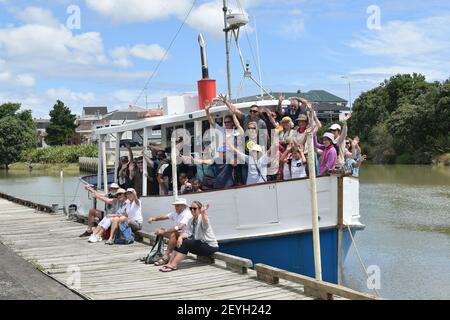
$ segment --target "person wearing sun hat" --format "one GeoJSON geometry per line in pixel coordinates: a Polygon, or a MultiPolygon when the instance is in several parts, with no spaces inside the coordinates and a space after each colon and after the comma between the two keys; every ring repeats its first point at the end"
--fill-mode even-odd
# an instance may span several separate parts
{"type": "Polygon", "coordinates": [[[315,136],[314,140],[316,148],[322,150],[323,152],[320,158],[319,173],[320,177],[321,176],[327,175],[329,171],[335,169],[337,157],[336,147],[335,149],[334,144],[334,136],[331,132],[327,132],[322,136],[323,144],[317,143],[317,137],[315,136]]]}
{"type": "Polygon", "coordinates": [[[113,208],[117,201],[117,192],[119,189],[119,185],[116,183],[112,183],[109,188],[109,192],[106,196],[97,191],[90,185],[85,187],[85,190],[91,194],[94,197],[100,200],[106,204],[106,210],[100,210],[96,208],[91,208],[88,213],[88,226],[86,231],[78,237],[87,237],[92,236],[94,223],[96,219],[103,219],[104,215],[113,212],[113,208]]]}
{"type": "Polygon", "coordinates": [[[293,130],[294,126],[294,122],[292,120],[289,116],[284,116],[286,117],[283,117],[280,123],[282,130],[279,134],[279,141],[281,145],[285,146],[289,143],[289,139],[295,136],[295,131],[293,130]]]}
{"type": "Polygon", "coordinates": [[[343,127],[342,127],[338,124],[333,124],[330,128],[331,131],[333,135],[334,141],[335,144],[339,151],[336,163],[336,167],[341,168],[346,165],[345,164],[345,143],[347,136],[347,122],[350,118],[352,113],[348,113],[350,114],[346,115],[343,121],[343,127]]]}
{"type": "MultiPolygon", "coordinates": [[[[116,193],[117,198],[114,204],[114,209],[101,220],[95,230],[91,235],[87,242],[94,243],[102,241],[102,237],[107,230],[111,227],[113,221],[116,217],[120,217],[120,214],[124,207],[125,207],[127,198],[126,197],[126,192],[123,188],[119,188],[116,193]]],[[[92,196],[103,201],[108,199],[98,194],[95,194],[92,196]]]]}
{"type": "Polygon", "coordinates": [[[187,233],[188,231],[187,225],[192,216],[191,212],[189,208],[187,200],[183,198],[178,198],[172,203],[175,210],[165,215],[156,216],[149,219],[148,222],[150,224],[154,222],[168,220],[172,220],[174,223],[174,227],[167,229],[161,228],[156,231],[156,234],[163,236],[169,239],[169,242],[167,247],[162,258],[154,264],[157,265],[163,265],[169,262],[170,256],[174,249],[177,243],[178,239],[183,233],[187,233]]]}

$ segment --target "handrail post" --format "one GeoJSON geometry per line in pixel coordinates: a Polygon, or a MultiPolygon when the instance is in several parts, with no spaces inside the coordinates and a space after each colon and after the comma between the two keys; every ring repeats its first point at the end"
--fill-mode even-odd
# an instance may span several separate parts
{"type": "Polygon", "coordinates": [[[176,140],[175,135],[176,134],[172,133],[171,142],[171,157],[172,169],[173,191],[173,195],[175,202],[178,198],[178,187],[177,166],[177,159],[176,140]]]}
{"type": "Polygon", "coordinates": [[[103,172],[103,176],[104,190],[105,194],[108,194],[108,181],[107,168],[106,149],[106,139],[107,135],[105,135],[102,140],[102,160],[103,172]]]}
{"type": "Polygon", "coordinates": [[[314,254],[315,276],[316,280],[322,281],[321,257],[320,248],[320,238],[319,227],[318,214],[317,191],[316,179],[315,164],[315,156],[313,140],[313,135],[310,131],[307,135],[308,159],[309,176],[310,188],[311,201],[312,217],[312,228],[313,238],[314,254]]]}

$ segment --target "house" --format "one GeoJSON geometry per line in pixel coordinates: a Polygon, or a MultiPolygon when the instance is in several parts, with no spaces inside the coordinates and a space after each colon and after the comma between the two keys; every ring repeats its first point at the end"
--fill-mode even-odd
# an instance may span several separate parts
{"type": "MultiPolygon", "coordinates": [[[[313,103],[313,105],[317,113],[319,120],[325,122],[333,122],[342,120],[351,110],[347,105],[348,101],[324,90],[313,90],[306,92],[299,90],[297,92],[289,93],[273,92],[270,94],[277,99],[281,95],[288,99],[294,97],[303,98],[313,103]]],[[[260,95],[246,97],[237,100],[237,102],[246,102],[258,100],[270,100],[271,98],[266,94],[261,97],[260,95]]]]}
{"type": "Polygon", "coordinates": [[[36,126],[36,128],[39,134],[39,140],[38,147],[39,147],[45,148],[49,146],[45,143],[45,138],[47,135],[46,129],[47,129],[50,123],[50,120],[48,119],[35,119],[33,120],[36,126]]]}
{"type": "Polygon", "coordinates": [[[109,122],[103,118],[108,112],[108,108],[105,106],[99,106],[95,107],[84,107],[82,112],[82,116],[77,119],[76,123],[78,126],[76,130],[76,135],[78,135],[80,143],[88,143],[93,141],[92,132],[95,128],[104,126],[109,125],[109,122]]]}

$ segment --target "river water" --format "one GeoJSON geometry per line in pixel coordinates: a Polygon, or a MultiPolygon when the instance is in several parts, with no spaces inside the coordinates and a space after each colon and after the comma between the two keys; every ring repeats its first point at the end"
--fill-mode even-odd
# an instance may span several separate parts
{"type": "MultiPolygon", "coordinates": [[[[426,166],[405,166],[401,165],[387,166],[365,165],[361,171],[360,206],[361,220],[366,226],[365,230],[357,233],[355,240],[363,261],[368,266],[379,268],[380,272],[379,283],[381,296],[390,299],[450,299],[450,167],[441,168],[426,166]]],[[[58,174],[48,174],[44,172],[24,173],[7,173],[0,170],[0,191],[12,195],[44,204],[63,204],[62,185],[58,174]]],[[[345,285],[360,291],[375,293],[368,289],[366,279],[355,250],[352,246],[343,267],[345,285]]],[[[78,175],[64,177],[64,187],[66,206],[75,201],[79,182],[78,175]]]]}

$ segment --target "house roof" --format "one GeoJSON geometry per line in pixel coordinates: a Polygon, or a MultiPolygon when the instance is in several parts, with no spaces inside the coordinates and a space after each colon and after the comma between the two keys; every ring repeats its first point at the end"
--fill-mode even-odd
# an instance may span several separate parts
{"type": "MultiPolygon", "coordinates": [[[[299,91],[291,93],[273,92],[271,93],[273,97],[277,98],[282,95],[287,99],[294,97],[300,97],[312,102],[326,102],[343,103],[347,103],[347,100],[343,99],[324,90],[312,90],[307,92],[301,92],[299,91]]],[[[238,99],[238,102],[245,102],[261,100],[261,98],[258,94],[257,96],[251,96],[238,99]]],[[[262,100],[266,100],[271,98],[265,93],[262,100]]]]}
{"type": "Polygon", "coordinates": [[[95,116],[98,114],[102,116],[108,113],[108,108],[105,106],[96,106],[94,107],[84,107],[83,110],[83,115],[86,116],[95,116]]]}
{"type": "Polygon", "coordinates": [[[103,116],[103,120],[107,121],[116,120],[138,120],[139,118],[139,113],[147,111],[148,110],[138,107],[134,106],[130,106],[127,108],[116,110],[107,114],[103,116]]]}

